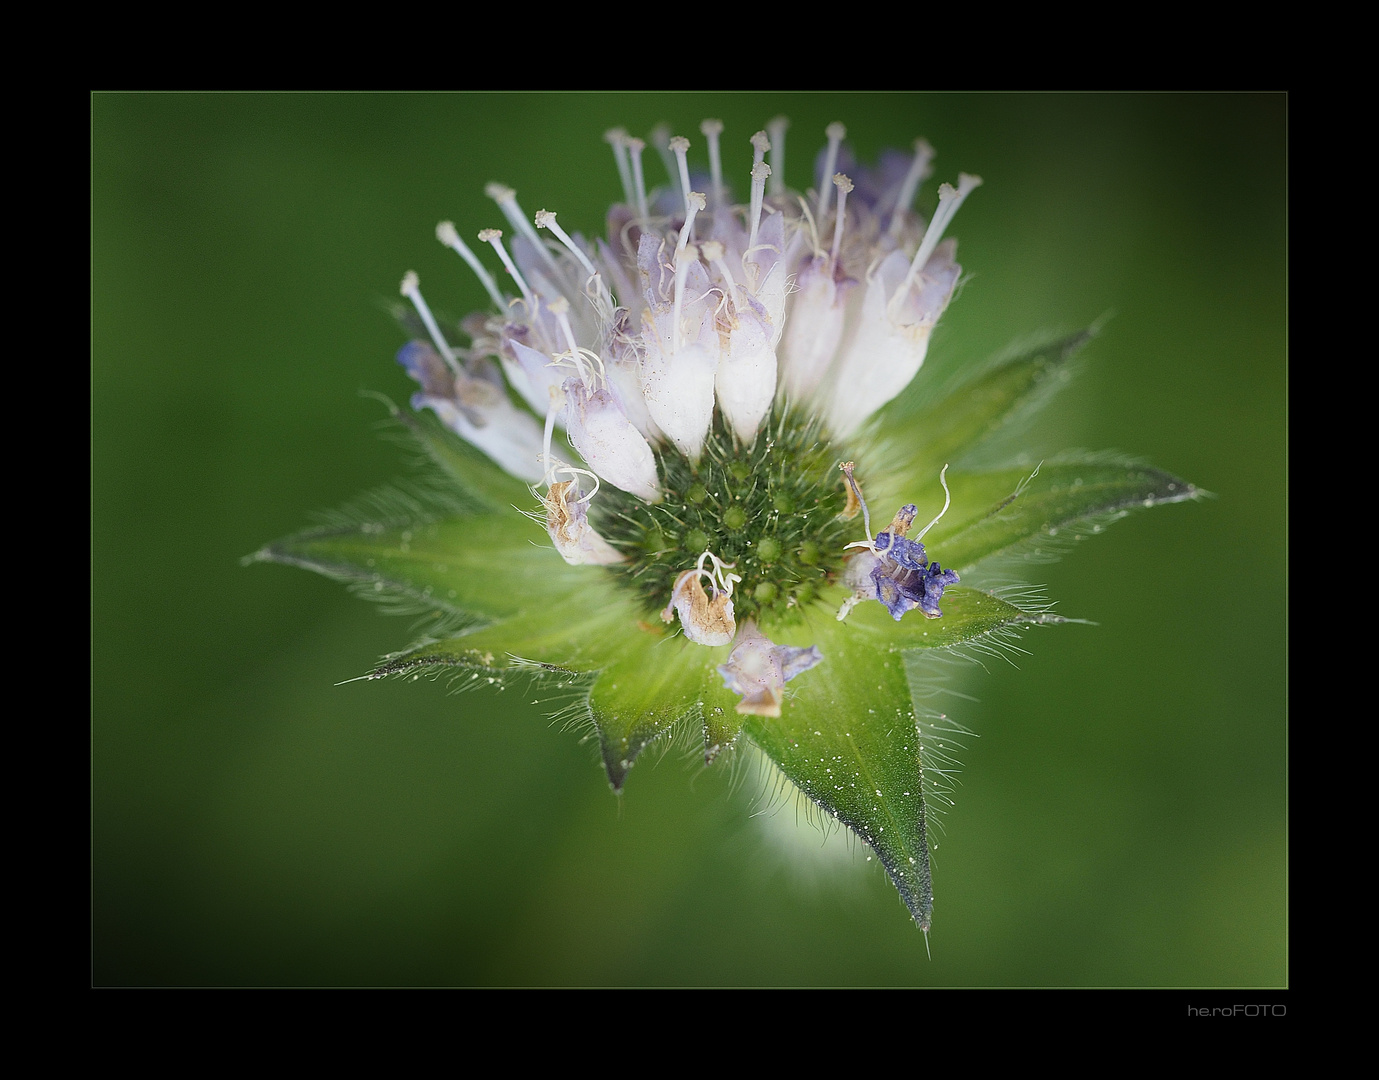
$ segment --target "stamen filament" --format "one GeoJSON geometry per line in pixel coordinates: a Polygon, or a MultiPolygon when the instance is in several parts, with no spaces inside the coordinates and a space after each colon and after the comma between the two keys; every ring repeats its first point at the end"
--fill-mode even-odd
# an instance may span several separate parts
{"type": "Polygon", "coordinates": [[[639,221],[646,222],[649,218],[648,202],[642,163],[642,152],[645,147],[645,142],[638,138],[633,137],[626,140],[625,146],[629,149],[636,200],[636,207],[639,221]]]}
{"type": "Polygon", "coordinates": [[[598,271],[589,260],[557,222],[555,213],[543,209],[535,215],[535,227],[549,229],[580,263],[588,275],[592,277],[598,275],[598,271]]]}
{"type": "Polygon", "coordinates": [[[557,320],[565,337],[570,356],[586,386],[597,383],[591,375],[586,375],[583,365],[587,363],[600,380],[606,379],[602,359],[593,351],[581,347],[578,343],[569,320],[569,303],[563,296],[548,304],[547,309],[557,320]]]}
{"type": "Polygon", "coordinates": [[[816,215],[821,228],[828,210],[832,189],[827,180],[834,173],[839,147],[846,134],[846,127],[840,122],[833,122],[825,129],[829,141],[819,186],[819,203],[816,215]]]}
{"type": "Polygon", "coordinates": [[[864,518],[864,527],[867,537],[867,546],[870,547],[874,543],[869,521],[869,512],[866,502],[856,481],[853,474],[855,463],[850,461],[841,464],[840,469],[844,474],[847,482],[861,505],[864,518]]]}
{"type": "MultiPolygon", "coordinates": [[[[656,125],[649,134],[649,141],[659,154],[672,184],[679,185],[679,180],[673,154],[670,149],[671,130],[668,124],[663,122],[656,125]]],[[[680,188],[682,196],[686,189],[680,188]]]]}
{"type": "Polygon", "coordinates": [[[839,257],[845,221],[845,208],[847,194],[853,190],[854,185],[848,177],[838,172],[832,179],[832,183],[838,190],[838,207],[835,219],[835,225],[833,243],[829,261],[829,270],[831,274],[834,270],[839,257]]]}
{"type": "Polygon", "coordinates": [[[453,223],[448,220],[438,224],[436,234],[441,243],[460,254],[476,275],[494,303],[500,311],[505,310],[508,303],[496,286],[496,282],[474,253],[461,239],[453,223]]]}
{"type": "Polygon", "coordinates": [[[707,138],[709,155],[714,211],[719,212],[724,209],[724,194],[719,137],[724,127],[723,122],[717,119],[705,119],[700,126],[700,131],[707,138]]]}
{"type": "Polygon", "coordinates": [[[625,129],[618,127],[605,132],[604,139],[612,146],[618,171],[624,194],[624,202],[631,207],[634,199],[631,174],[626,145],[628,134],[625,129]]]}
{"type": "Polygon", "coordinates": [[[543,460],[546,465],[546,470],[543,480],[549,488],[550,478],[554,471],[552,452],[552,441],[556,417],[561,409],[565,407],[566,401],[566,396],[561,388],[551,384],[548,389],[548,396],[549,402],[545,421],[543,447],[543,460]]]}
{"type": "Polygon", "coordinates": [[[454,374],[459,375],[463,373],[452,349],[443,336],[433,315],[420,292],[418,275],[412,271],[408,271],[403,278],[400,289],[401,294],[412,302],[438,350],[454,374]]]}
{"type": "Polygon", "coordinates": [[[723,276],[727,284],[728,297],[735,309],[736,305],[736,285],[725,258],[725,250],[721,242],[711,240],[701,244],[700,249],[705,259],[718,269],[723,276]]]}
{"type": "Polygon", "coordinates": [[[531,314],[534,318],[537,310],[536,299],[501,242],[502,232],[496,229],[484,229],[478,235],[478,239],[482,242],[490,243],[494,248],[509,273],[518,285],[527,303],[531,314]]]}
{"type": "Polygon", "coordinates": [[[549,228],[565,247],[579,262],[589,276],[586,280],[586,288],[591,280],[594,284],[594,293],[610,313],[613,307],[612,298],[597,269],[557,222],[555,213],[543,210],[536,214],[535,221],[538,228],[549,228]]]}
{"type": "Polygon", "coordinates": [[[940,186],[939,205],[932,218],[906,277],[891,299],[890,304],[894,305],[900,303],[908,292],[916,276],[923,267],[942,238],[944,231],[969,193],[982,183],[981,178],[961,173],[957,190],[945,183],[940,186]]]}
{"type": "Polygon", "coordinates": [[[771,146],[770,166],[772,170],[770,193],[773,197],[784,194],[784,151],[785,133],[789,126],[789,119],[783,116],[779,116],[769,121],[766,127],[771,146]]]}
{"type": "Polygon", "coordinates": [[[528,239],[553,271],[559,274],[559,267],[547,246],[537,233],[517,202],[514,189],[498,183],[489,183],[484,192],[498,204],[511,226],[528,239]]]}
{"type": "Polygon", "coordinates": [[[687,161],[687,153],[690,146],[689,140],[682,136],[677,136],[669,140],[669,147],[677,159],[679,180],[682,196],[685,201],[687,214],[689,211],[690,182],[687,161]]]}
{"type": "Polygon", "coordinates": [[[915,157],[897,196],[897,203],[894,209],[888,231],[891,238],[897,238],[902,230],[906,215],[911,209],[919,185],[930,173],[929,164],[935,155],[933,149],[925,139],[917,139],[914,145],[915,157]]]}
{"type": "Polygon", "coordinates": [[[682,337],[681,318],[687,273],[690,265],[698,259],[698,249],[693,245],[682,245],[677,249],[676,258],[675,294],[672,318],[673,330],[673,354],[678,354],[682,345],[682,337]]]}
{"type": "Polygon", "coordinates": [[[930,531],[946,513],[951,503],[951,497],[946,480],[946,471],[949,466],[946,463],[940,474],[940,482],[944,489],[945,493],[945,503],[942,509],[936,517],[915,537],[916,541],[921,540],[928,531],[930,531]]]}
{"type": "Polygon", "coordinates": [[[706,200],[703,193],[689,192],[686,198],[686,219],[680,232],[676,250],[677,266],[680,255],[692,239],[694,221],[697,213],[706,208],[706,200]]]}
{"type": "Polygon", "coordinates": [[[752,180],[750,210],[749,214],[750,226],[748,249],[750,251],[756,248],[764,197],[766,179],[771,175],[771,168],[762,161],[758,161],[752,167],[751,174],[752,180]]]}

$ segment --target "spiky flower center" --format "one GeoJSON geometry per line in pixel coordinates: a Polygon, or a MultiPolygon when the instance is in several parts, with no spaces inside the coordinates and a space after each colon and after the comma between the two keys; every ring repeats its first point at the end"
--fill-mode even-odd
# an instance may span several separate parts
{"type": "Polygon", "coordinates": [[[766,626],[792,622],[841,571],[845,544],[860,533],[856,524],[839,518],[846,505],[838,447],[830,441],[817,420],[779,404],[764,422],[752,447],[738,445],[719,415],[714,422],[697,467],[670,446],[657,453],[664,498],[653,505],[608,486],[603,488],[590,513],[599,532],[628,559],[607,570],[639,595],[650,618],[666,606],[677,577],[707,550],[735,568],[742,581],[732,596],[738,621],[751,618],[766,626]]]}

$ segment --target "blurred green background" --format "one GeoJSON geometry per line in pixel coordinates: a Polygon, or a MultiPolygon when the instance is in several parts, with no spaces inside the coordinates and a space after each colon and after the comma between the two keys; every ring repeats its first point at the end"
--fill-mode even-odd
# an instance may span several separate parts
{"type": "Polygon", "coordinates": [[[92,711],[93,980],[99,984],[696,984],[1278,986],[1287,984],[1286,576],[1286,98],[1281,95],[98,95],[93,98],[92,711]],[[409,627],[310,573],[238,560],[332,506],[405,472],[398,449],[377,437],[382,410],[366,389],[404,400],[412,386],[392,358],[402,339],[384,311],[405,269],[417,269],[431,304],[455,316],[485,303],[480,286],[432,235],[442,217],[468,234],[503,221],[481,190],[490,179],[513,184],[526,210],[555,209],[566,228],[597,232],[619,182],[602,132],[619,123],[642,135],[660,119],[689,135],[702,164],[701,118],[725,120],[725,166],[744,194],[750,134],[779,112],[791,116],[786,180],[803,189],[826,123],[841,118],[861,159],[925,135],[940,155],[919,205],[932,208],[936,181],[975,171],[986,179],[953,226],[969,281],[937,331],[928,363],[939,372],[974,363],[1033,330],[1079,327],[1115,311],[1077,379],[1049,408],[1024,447],[1033,459],[1069,447],[1129,451],[1218,494],[1218,499],[1138,513],[1055,564],[1029,568],[1066,615],[1097,621],[1026,634],[1026,656],[970,673],[946,711],[977,732],[935,856],[933,960],[878,865],[799,821],[792,805],[762,817],[752,763],[706,772],[683,746],[642,760],[620,800],[610,794],[591,745],[549,724],[540,708],[510,693],[447,694],[444,683],[342,683],[409,640],[409,627]]]}

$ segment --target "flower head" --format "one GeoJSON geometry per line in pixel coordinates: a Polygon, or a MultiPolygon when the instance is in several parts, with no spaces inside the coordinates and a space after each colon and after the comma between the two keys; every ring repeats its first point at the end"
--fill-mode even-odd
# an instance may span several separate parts
{"type": "Polygon", "coordinates": [[[853,160],[842,124],[831,124],[804,193],[784,183],[786,122],[777,119],[749,137],[753,164],[736,178],[723,172],[722,122],[705,120],[699,154],[690,138],[653,133],[669,182],[649,188],[645,141],[618,129],[607,133],[622,191],[599,238],[568,231],[553,211],[526,212],[509,186],[486,188],[507,228],[468,232],[442,221],[436,235],[480,280],[490,307],[450,326],[435,317],[413,272],[401,283],[415,337],[396,357],[419,386],[411,405],[440,423],[397,412],[462,498],[302,536],[265,548],[259,557],[309,566],[441,615],[434,633],[379,665],[374,676],[445,667],[476,686],[528,678],[563,693],[595,728],[610,781],[619,790],[642,748],[688,724],[702,726],[706,761],[747,736],[817,805],[874,847],[922,929],[929,926],[928,809],[942,794],[943,735],[913,697],[913,665],[926,651],[999,648],[1019,626],[1056,620],[965,585],[929,553],[969,574],[984,559],[1138,506],[1193,497],[1196,489],[1161,472],[1108,459],[1062,459],[1034,470],[962,471],[963,454],[1007,419],[1090,335],[1053,339],[981,372],[949,394],[908,394],[962,274],[948,227],[980,179],[964,174],[938,187],[927,219],[915,210],[935,154],[924,140],[870,168],[853,160]],[[912,534],[937,472],[945,501],[926,527],[912,534]],[[873,499],[901,507],[875,535],[863,484],[873,499]]]}

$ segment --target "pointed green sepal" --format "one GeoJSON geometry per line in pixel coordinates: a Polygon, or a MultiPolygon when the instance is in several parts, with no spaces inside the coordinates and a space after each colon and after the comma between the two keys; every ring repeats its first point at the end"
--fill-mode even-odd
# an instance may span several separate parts
{"type": "Polygon", "coordinates": [[[1159,469],[1118,460],[1092,458],[1043,463],[1034,470],[1007,469],[989,473],[947,474],[953,502],[948,512],[923,539],[930,558],[963,573],[993,555],[1042,555],[1059,550],[1129,514],[1132,510],[1203,497],[1203,492],[1191,484],[1159,469]]]}
{"type": "Polygon", "coordinates": [[[454,637],[422,643],[407,652],[386,658],[373,672],[374,676],[410,673],[429,668],[457,670],[469,683],[504,685],[514,679],[533,679],[544,690],[555,689],[561,717],[593,726],[598,735],[602,760],[614,791],[620,789],[641,751],[685,722],[697,725],[731,712],[735,698],[725,690],[714,666],[724,660],[729,649],[697,646],[658,623],[646,622],[631,596],[604,591],[601,569],[581,567],[586,585],[454,637]]]}
{"type": "MultiPolygon", "coordinates": [[[[997,597],[968,588],[954,586],[944,592],[942,619],[927,619],[916,609],[897,622],[879,601],[858,603],[841,623],[816,621],[779,633],[783,644],[816,644],[824,661],[789,683],[780,717],[746,717],[746,733],[810,799],[872,846],[920,928],[927,931],[933,903],[927,840],[925,751],[907,674],[906,653],[918,649],[955,648],[1010,634],[1024,625],[1062,620],[1022,610],[997,597]]],[[[840,602],[846,594],[834,589],[829,598],[840,602]]]]}
{"type": "Polygon", "coordinates": [[[507,515],[460,516],[405,525],[364,522],[354,525],[310,530],[267,545],[249,559],[299,566],[351,584],[362,596],[413,603],[418,611],[427,607],[477,623],[506,617],[576,591],[600,571],[594,567],[569,567],[550,546],[532,542],[542,535],[539,528],[511,510],[507,515]]]}

